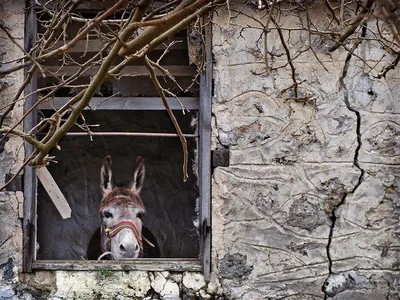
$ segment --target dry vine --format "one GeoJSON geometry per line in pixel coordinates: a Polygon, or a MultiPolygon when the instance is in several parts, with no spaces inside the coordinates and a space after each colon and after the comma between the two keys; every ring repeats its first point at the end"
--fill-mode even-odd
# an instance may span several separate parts
{"type": "MultiPolygon", "coordinates": [[[[85,108],[90,106],[90,102],[95,94],[110,77],[119,78],[126,67],[135,60],[145,60],[148,70],[172,120],[182,143],[183,149],[187,149],[186,142],[172,112],[168,106],[163,89],[155,76],[154,67],[163,71],[168,77],[173,78],[171,74],[159,64],[162,57],[155,63],[146,58],[149,53],[172,36],[186,28],[191,23],[207,13],[222,1],[196,0],[171,1],[164,4],[160,2],[149,0],[132,1],[120,0],[92,18],[81,16],[77,9],[83,1],[61,0],[45,3],[36,1],[32,3],[44,18],[38,20],[44,30],[37,37],[37,41],[32,49],[23,49],[25,56],[19,64],[11,64],[0,71],[0,77],[6,76],[23,68],[27,68],[25,80],[10,103],[2,108],[0,119],[0,144],[10,135],[17,135],[33,146],[34,150],[28,157],[23,166],[41,167],[49,163],[53,158],[48,155],[52,149],[57,148],[60,140],[76,123],[85,108]],[[55,111],[51,117],[43,119],[35,128],[37,133],[44,137],[40,139],[35,135],[33,130],[27,133],[16,129],[29,114],[33,113],[36,107],[53,96],[60,90],[67,87],[76,89],[80,91],[60,108],[55,111]],[[25,100],[27,96],[22,94],[37,72],[43,77],[52,78],[58,83],[45,89],[45,95],[39,95],[40,89],[29,94],[37,94],[39,100],[25,112],[21,119],[6,126],[6,119],[15,108],[16,103],[25,100]],[[97,54],[83,63],[77,62],[68,52],[83,40],[88,43],[90,35],[97,36],[98,40],[106,41],[105,46],[97,54]],[[66,40],[66,29],[71,22],[79,22],[81,27],[77,34],[70,40],[66,40]],[[92,68],[99,68],[87,85],[77,84],[78,79],[92,68]],[[59,70],[52,70],[46,67],[46,60],[58,58],[61,62],[59,70]],[[65,79],[60,71],[65,67],[73,68],[74,74],[65,79]],[[116,63],[120,57],[124,58],[121,63],[116,63]]],[[[187,177],[187,150],[184,150],[184,181],[187,177]]],[[[13,42],[13,38],[7,27],[0,23],[0,27],[13,42]]],[[[83,129],[90,134],[90,127],[86,125],[83,129]]]]}
{"type": "MultiPolygon", "coordinates": [[[[400,58],[400,11],[394,0],[338,1],[323,0],[319,1],[298,1],[294,4],[288,1],[256,1],[254,11],[263,16],[256,16],[243,9],[255,1],[235,3],[224,0],[179,0],[159,2],[152,0],[120,0],[92,17],[81,15],[77,9],[84,0],[60,0],[47,2],[31,1],[43,18],[38,20],[43,31],[37,36],[35,45],[28,49],[21,49],[24,55],[19,61],[4,62],[0,72],[0,78],[6,77],[19,70],[25,69],[27,75],[10,103],[0,108],[0,144],[4,143],[9,135],[19,136],[26,142],[33,146],[34,151],[26,155],[27,159],[21,167],[20,171],[26,166],[39,167],[44,166],[54,159],[48,155],[53,148],[57,149],[60,139],[76,124],[84,109],[91,106],[91,100],[105,82],[111,78],[120,79],[125,68],[134,61],[143,61],[175,127],[181,141],[184,155],[184,181],[187,177],[187,150],[186,141],[165,98],[165,94],[175,95],[167,89],[163,88],[156,75],[155,70],[163,73],[180,87],[168,70],[160,63],[162,57],[155,61],[149,60],[148,55],[172,36],[186,28],[217,7],[229,10],[229,21],[232,25],[238,16],[246,17],[254,23],[246,27],[261,30],[260,39],[264,48],[260,50],[265,67],[265,72],[269,77],[275,70],[289,67],[292,83],[288,87],[281,91],[281,95],[290,91],[286,98],[301,101],[308,97],[301,92],[301,85],[304,81],[299,78],[296,68],[296,59],[304,53],[310,50],[325,70],[330,71],[319,58],[312,41],[317,37],[327,42],[326,53],[342,48],[349,52],[353,45],[367,39],[361,34],[367,30],[366,23],[372,19],[376,19],[376,29],[367,29],[379,45],[396,58],[381,69],[376,77],[383,77],[398,65],[400,58]],[[32,130],[25,132],[17,129],[26,117],[33,112],[38,105],[52,97],[61,89],[68,87],[77,90],[61,108],[55,110],[52,116],[45,118],[32,130]],[[85,41],[85,50],[81,57],[85,57],[90,39],[94,36],[104,42],[103,47],[96,55],[82,62],[71,56],[69,51],[81,42],[85,41]],[[32,95],[37,95],[38,101],[24,113],[22,118],[12,123],[8,121],[17,103],[22,102],[32,95]],[[39,74],[44,78],[54,78],[55,85],[23,94],[35,74],[39,74]],[[295,9],[303,17],[298,28],[289,28],[282,25],[283,14],[295,9]],[[321,4],[326,8],[326,27],[314,24],[308,11],[321,4]],[[291,32],[306,31],[308,45],[300,49],[293,49],[290,44],[291,32]],[[274,60],[277,55],[276,50],[269,49],[268,39],[275,33],[282,47],[280,55],[286,56],[286,62],[278,64],[274,60]],[[66,28],[73,22],[80,24],[79,32],[70,40],[66,39],[66,28]],[[95,74],[87,84],[78,83],[77,79],[96,68],[95,74]],[[45,62],[51,59],[58,59],[61,63],[59,70],[48,69],[45,62]],[[63,67],[68,67],[75,71],[67,79],[59,72],[63,67]],[[385,27],[390,27],[392,39],[383,34],[385,27]],[[43,138],[38,138],[36,133],[40,133],[43,138]]],[[[0,29],[14,44],[19,45],[12,36],[10,29],[0,22],[0,29]]],[[[90,126],[86,125],[81,128],[90,134],[90,126]]],[[[365,65],[371,70],[377,67],[380,61],[373,66],[365,65]]]]}

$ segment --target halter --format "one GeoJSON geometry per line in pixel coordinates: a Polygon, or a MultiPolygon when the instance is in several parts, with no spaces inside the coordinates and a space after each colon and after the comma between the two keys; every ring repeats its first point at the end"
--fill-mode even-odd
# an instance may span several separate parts
{"type": "Polygon", "coordinates": [[[129,221],[122,221],[120,222],[114,226],[109,228],[105,228],[106,235],[108,239],[107,243],[110,248],[111,243],[111,239],[117,234],[124,229],[129,229],[133,232],[141,250],[143,250],[141,236],[136,226],[133,222],[129,221]]]}
{"type": "Polygon", "coordinates": [[[110,249],[111,245],[111,239],[122,230],[125,229],[129,229],[133,232],[141,250],[142,252],[143,250],[142,237],[151,247],[155,247],[156,246],[152,243],[150,241],[140,234],[135,224],[131,221],[121,221],[114,226],[109,228],[105,228],[106,237],[108,238],[107,243],[108,248],[110,249]]]}

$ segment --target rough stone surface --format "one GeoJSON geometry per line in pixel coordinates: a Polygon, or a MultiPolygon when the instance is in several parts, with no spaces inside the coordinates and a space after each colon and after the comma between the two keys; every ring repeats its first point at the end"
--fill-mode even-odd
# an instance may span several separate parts
{"type": "Polygon", "coordinates": [[[173,300],[180,299],[179,297],[180,291],[178,284],[172,281],[168,280],[161,291],[160,290],[160,295],[161,295],[163,299],[169,299],[173,300]]]}
{"type": "Polygon", "coordinates": [[[247,257],[238,253],[234,253],[236,254],[230,255],[231,254],[226,255],[219,261],[219,265],[218,267],[219,273],[222,278],[231,279],[242,279],[246,277],[250,274],[253,269],[253,266],[247,266],[246,263],[247,257]]]}
{"type": "Polygon", "coordinates": [[[194,290],[199,290],[205,286],[206,284],[202,275],[203,274],[186,272],[183,275],[182,283],[186,288],[194,290]]]}
{"type": "MultiPolygon", "coordinates": [[[[225,294],[231,299],[279,299],[283,298],[298,299],[385,299],[389,296],[398,299],[399,238],[398,191],[399,128],[398,121],[400,110],[398,99],[400,90],[395,83],[400,74],[396,68],[385,78],[377,79],[376,74],[392,59],[385,56],[376,69],[369,73],[363,62],[374,64],[382,57],[383,52],[374,42],[362,44],[351,58],[341,48],[328,56],[325,50],[327,42],[313,36],[314,53],[306,52],[294,60],[297,79],[302,81],[298,93],[308,101],[296,101],[290,91],[282,93],[292,84],[290,67],[275,69],[266,75],[261,22],[265,25],[267,14],[262,17],[252,9],[244,8],[246,16],[234,18],[220,10],[214,21],[215,94],[213,101],[213,148],[229,148],[230,166],[215,169],[213,175],[213,258],[225,294]],[[240,282],[241,273],[228,277],[226,258],[239,254],[246,255],[246,265],[254,269],[240,282]]],[[[287,58],[276,31],[268,34],[268,52],[275,56],[269,60],[272,68],[282,66],[287,58]]],[[[306,32],[293,31],[290,36],[284,30],[283,35],[292,55],[308,44],[306,32]]],[[[302,12],[285,14],[280,19],[281,27],[295,27],[302,12]]],[[[317,18],[316,26],[323,26],[325,20],[317,18]]]]}
{"type": "Polygon", "coordinates": [[[166,279],[161,273],[157,272],[154,274],[155,275],[150,277],[151,279],[151,286],[154,290],[155,292],[160,293],[164,288],[167,281],[166,279]]]}
{"type": "Polygon", "coordinates": [[[136,299],[144,298],[150,288],[150,280],[147,272],[114,272],[110,271],[88,272],[61,272],[57,272],[57,291],[54,296],[55,298],[68,299],[70,297],[74,297],[78,299],[93,299],[94,296],[100,297],[100,299],[113,299],[118,295],[122,295],[136,299]]]}

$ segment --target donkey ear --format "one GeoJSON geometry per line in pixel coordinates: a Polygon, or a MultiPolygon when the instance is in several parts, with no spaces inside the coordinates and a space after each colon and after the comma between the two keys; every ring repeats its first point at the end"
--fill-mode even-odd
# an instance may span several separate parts
{"type": "Polygon", "coordinates": [[[137,157],[136,162],[136,166],[131,179],[130,179],[128,187],[134,192],[139,193],[140,193],[141,189],[142,189],[145,175],[145,170],[144,159],[141,157],[137,157]]]}
{"type": "Polygon", "coordinates": [[[110,156],[106,156],[103,161],[102,168],[101,166],[100,186],[102,194],[102,198],[103,197],[112,191],[113,186],[112,185],[112,179],[113,181],[112,174],[112,161],[110,156]]]}

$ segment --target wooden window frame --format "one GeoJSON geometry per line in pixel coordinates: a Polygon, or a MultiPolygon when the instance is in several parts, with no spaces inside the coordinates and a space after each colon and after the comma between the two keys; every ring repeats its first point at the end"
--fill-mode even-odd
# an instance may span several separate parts
{"type": "MultiPolygon", "coordinates": [[[[38,182],[35,168],[27,167],[24,173],[24,200],[23,237],[23,262],[22,266],[23,272],[30,272],[34,270],[130,270],[157,271],[188,271],[203,272],[205,279],[209,280],[211,268],[211,220],[210,216],[211,208],[211,112],[212,88],[211,27],[205,27],[206,52],[206,60],[205,69],[200,78],[200,93],[196,104],[193,98],[189,99],[182,99],[189,108],[198,109],[198,148],[199,212],[199,258],[190,259],[180,258],[160,258],[148,259],[142,258],[127,260],[107,261],[63,260],[36,260],[37,206],[37,188],[38,182]]],[[[30,50],[35,44],[37,30],[36,11],[32,6],[27,12],[25,31],[25,50],[30,50]]],[[[26,99],[23,110],[27,112],[36,102],[38,96],[33,92],[37,90],[37,75],[32,80],[25,89],[26,99]]],[[[154,110],[165,109],[162,105],[148,105],[152,98],[146,97],[126,97],[120,101],[135,100],[135,106],[128,108],[133,110],[146,108],[154,110]]],[[[26,133],[37,123],[37,117],[35,113],[30,113],[24,120],[24,129],[26,133]]],[[[27,157],[34,151],[33,146],[25,142],[25,156],[27,157]]],[[[171,109],[177,108],[177,102],[170,98],[171,109]]],[[[116,109],[116,107],[106,103],[104,109],[116,109]]],[[[63,100],[61,98],[56,100],[56,105],[63,100]]],[[[46,108],[44,103],[39,109],[46,108]]]]}

